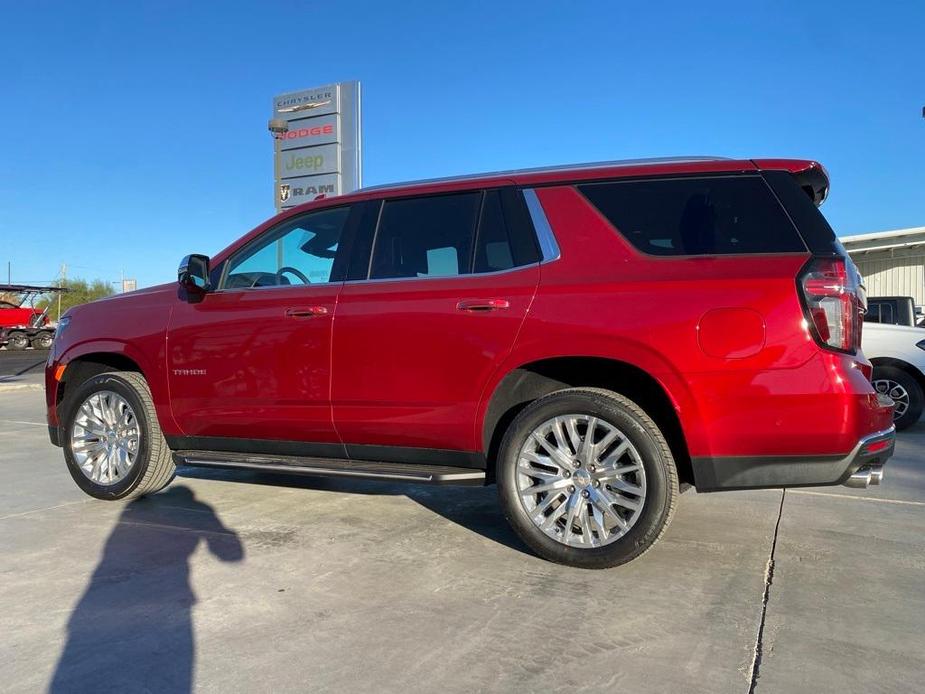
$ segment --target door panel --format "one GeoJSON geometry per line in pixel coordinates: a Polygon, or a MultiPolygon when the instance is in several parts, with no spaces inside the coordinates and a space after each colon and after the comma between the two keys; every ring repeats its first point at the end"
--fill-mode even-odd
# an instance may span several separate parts
{"type": "Polygon", "coordinates": [[[200,303],[178,304],[172,314],[168,337],[167,364],[173,412],[176,420],[186,436],[208,436],[340,443],[332,424],[329,395],[331,327],[341,283],[229,291],[206,294],[200,303]]]}
{"type": "Polygon", "coordinates": [[[539,266],[534,264],[506,272],[455,277],[346,282],[339,298],[333,339],[332,392],[335,425],[344,442],[475,451],[480,449],[474,419],[482,391],[497,363],[512,347],[539,281],[539,266]]]}
{"type": "Polygon", "coordinates": [[[290,216],[235,252],[224,264],[218,291],[208,293],[197,303],[179,303],[173,311],[168,334],[167,366],[174,417],[186,436],[194,437],[231,437],[241,439],[269,439],[337,444],[333,449],[319,448],[328,454],[343,455],[343,447],[333,427],[330,400],[330,355],[332,322],[345,271],[352,230],[362,215],[362,205],[324,208],[290,216]]]}

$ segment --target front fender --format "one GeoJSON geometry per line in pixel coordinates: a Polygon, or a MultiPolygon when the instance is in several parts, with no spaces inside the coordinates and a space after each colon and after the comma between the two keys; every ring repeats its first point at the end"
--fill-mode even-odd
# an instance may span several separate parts
{"type": "Polygon", "coordinates": [[[59,424],[56,410],[58,382],[53,376],[60,366],[65,366],[61,380],[66,382],[72,365],[82,359],[97,356],[97,360],[105,361],[107,357],[118,357],[132,362],[144,377],[150,389],[160,425],[166,435],[180,432],[171,413],[165,363],[166,333],[163,329],[139,339],[105,338],[82,337],[77,335],[65,345],[55,344],[46,367],[46,397],[49,425],[59,424]]]}

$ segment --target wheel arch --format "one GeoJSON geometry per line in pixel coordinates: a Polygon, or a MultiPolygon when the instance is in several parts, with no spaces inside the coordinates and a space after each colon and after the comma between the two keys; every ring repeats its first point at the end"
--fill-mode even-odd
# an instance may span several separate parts
{"type": "MultiPolygon", "coordinates": [[[[511,369],[499,380],[487,402],[481,421],[481,444],[488,460],[495,460],[504,432],[519,412],[536,399],[558,390],[571,387],[596,387],[608,389],[630,398],[646,411],[663,432],[674,456],[681,482],[694,484],[687,441],[681,424],[678,405],[661,381],[642,368],[627,362],[601,356],[567,356],[540,359],[525,363],[511,369]]],[[[493,475],[493,468],[489,464],[489,476],[493,475]]]]}
{"type": "Polygon", "coordinates": [[[148,380],[139,362],[123,352],[107,351],[89,351],[71,357],[67,362],[59,383],[56,395],[56,404],[60,404],[66,394],[93,376],[110,371],[129,371],[139,373],[148,380]]]}
{"type": "Polygon", "coordinates": [[[139,373],[145,379],[151,392],[161,428],[167,435],[179,433],[170,408],[169,394],[163,365],[164,353],[148,354],[129,343],[118,340],[94,340],[75,344],[56,357],[51,368],[64,364],[65,368],[55,394],[55,410],[75,385],[99,373],[113,370],[139,373]]]}
{"type": "Polygon", "coordinates": [[[925,393],[925,374],[918,368],[914,365],[904,360],[892,357],[875,357],[870,359],[871,363],[874,367],[889,367],[896,368],[903,371],[912,376],[925,393]]]}

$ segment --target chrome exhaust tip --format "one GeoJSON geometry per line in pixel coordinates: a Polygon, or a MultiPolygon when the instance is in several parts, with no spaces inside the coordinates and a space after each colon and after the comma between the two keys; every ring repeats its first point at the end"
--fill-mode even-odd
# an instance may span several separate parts
{"type": "MultiPolygon", "coordinates": [[[[869,487],[872,482],[873,474],[871,468],[862,468],[854,473],[844,482],[844,486],[854,488],[860,488],[865,489],[869,487]]],[[[879,476],[877,483],[879,483],[879,476]]]]}
{"type": "Polygon", "coordinates": [[[881,466],[871,468],[870,473],[870,485],[877,485],[881,484],[884,474],[884,468],[881,466]]]}

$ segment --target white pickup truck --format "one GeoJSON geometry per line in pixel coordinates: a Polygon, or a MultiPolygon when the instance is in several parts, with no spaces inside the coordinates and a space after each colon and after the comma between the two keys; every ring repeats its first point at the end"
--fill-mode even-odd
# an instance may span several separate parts
{"type": "Polygon", "coordinates": [[[895,401],[894,424],[899,431],[916,423],[921,416],[925,402],[925,328],[870,322],[864,322],[862,330],[862,348],[865,355],[873,364],[873,383],[877,391],[888,395],[895,401]]]}

